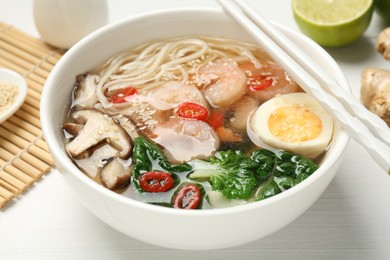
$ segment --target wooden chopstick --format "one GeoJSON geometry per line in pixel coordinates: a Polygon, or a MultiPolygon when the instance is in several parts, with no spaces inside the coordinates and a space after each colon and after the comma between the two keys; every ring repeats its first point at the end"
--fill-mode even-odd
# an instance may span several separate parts
{"type": "Polygon", "coordinates": [[[331,77],[312,61],[308,62],[311,58],[305,55],[301,58],[298,57],[303,51],[289,41],[284,44],[285,37],[280,37],[281,34],[260,15],[251,8],[240,1],[236,1],[238,5],[234,4],[231,0],[217,0],[227,13],[229,13],[268,53],[275,61],[287,71],[290,75],[305,91],[313,96],[320,102],[324,109],[336,119],[350,136],[364,147],[375,161],[390,175],[390,130],[383,127],[383,123],[378,121],[373,114],[365,109],[353,95],[345,91],[340,87],[336,80],[331,77]],[[324,84],[327,87],[330,94],[323,89],[324,84]],[[331,89],[339,89],[338,92],[329,91],[331,89]],[[344,96],[344,92],[348,93],[344,96]]]}

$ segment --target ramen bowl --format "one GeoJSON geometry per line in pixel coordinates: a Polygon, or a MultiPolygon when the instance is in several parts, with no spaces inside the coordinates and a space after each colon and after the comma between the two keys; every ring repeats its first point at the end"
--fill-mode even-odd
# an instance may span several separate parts
{"type": "MultiPolygon", "coordinates": [[[[136,239],[159,246],[178,249],[201,250],[224,248],[241,245],[264,237],[286,226],[307,210],[322,194],[334,177],[339,167],[349,139],[345,132],[336,124],[333,139],[319,169],[300,184],[273,197],[257,202],[225,209],[183,210],[153,205],[134,200],[111,191],[93,181],[78,169],[66,153],[63,132],[61,126],[70,102],[76,76],[92,69],[114,55],[138,45],[152,40],[177,36],[192,35],[220,36],[250,42],[255,42],[237,23],[220,9],[175,9],[143,14],[106,26],[83,39],[68,51],[55,66],[47,79],[41,101],[41,121],[44,135],[57,167],[74,193],[85,207],[97,217],[115,229],[136,239]]],[[[303,49],[343,86],[347,86],[346,79],[337,64],[322,48],[306,37],[277,24],[276,26],[290,39],[303,49]]]]}

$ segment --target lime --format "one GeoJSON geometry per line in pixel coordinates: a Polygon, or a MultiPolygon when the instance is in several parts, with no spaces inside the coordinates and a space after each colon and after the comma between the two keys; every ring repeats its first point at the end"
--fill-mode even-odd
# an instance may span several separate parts
{"type": "Polygon", "coordinates": [[[319,44],[325,47],[338,47],[346,45],[353,42],[361,36],[367,28],[370,22],[374,7],[374,0],[292,0],[292,6],[295,19],[301,31],[311,38],[319,44]]]}
{"type": "Polygon", "coordinates": [[[388,23],[390,23],[390,0],[375,0],[376,10],[379,15],[388,23]]]}

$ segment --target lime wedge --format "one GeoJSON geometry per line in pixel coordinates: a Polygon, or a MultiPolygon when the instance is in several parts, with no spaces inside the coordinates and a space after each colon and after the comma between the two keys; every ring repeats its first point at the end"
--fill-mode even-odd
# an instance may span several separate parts
{"type": "Polygon", "coordinates": [[[370,22],[374,7],[374,0],[292,0],[292,6],[295,19],[301,31],[319,44],[326,47],[338,47],[346,45],[358,39],[364,32],[367,28],[370,22]]]}

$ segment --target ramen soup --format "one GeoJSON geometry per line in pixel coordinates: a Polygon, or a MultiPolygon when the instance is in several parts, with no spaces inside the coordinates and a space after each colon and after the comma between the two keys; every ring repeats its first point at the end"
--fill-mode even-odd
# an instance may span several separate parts
{"type": "Polygon", "coordinates": [[[334,133],[332,118],[327,115],[315,99],[303,92],[294,80],[260,48],[254,45],[228,39],[201,37],[183,37],[147,43],[113,57],[103,65],[91,71],[77,76],[70,109],[63,126],[67,152],[79,169],[96,182],[111,190],[133,199],[156,205],[184,209],[201,209],[229,207],[261,200],[278,194],[298,184],[316,171],[334,133]]]}

